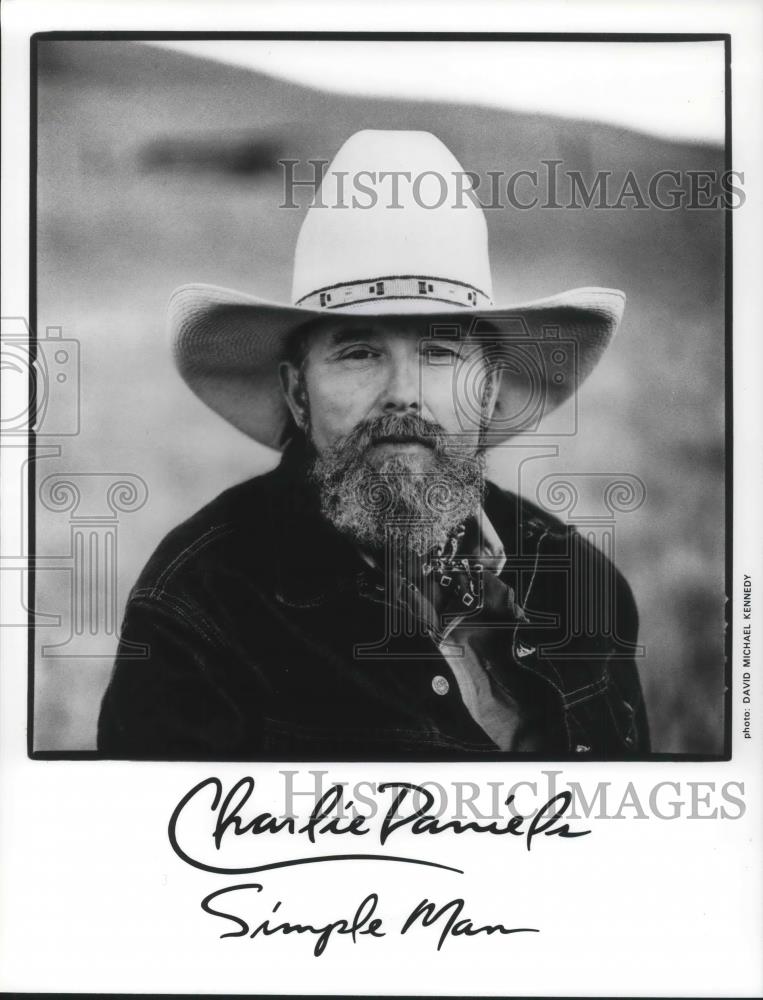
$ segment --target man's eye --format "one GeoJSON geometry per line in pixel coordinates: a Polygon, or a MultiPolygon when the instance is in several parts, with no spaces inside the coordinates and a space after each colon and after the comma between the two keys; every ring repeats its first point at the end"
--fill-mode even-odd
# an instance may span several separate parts
{"type": "Polygon", "coordinates": [[[438,346],[436,347],[427,347],[424,352],[426,362],[433,364],[438,364],[451,363],[459,357],[459,349],[445,346],[438,346]]]}
{"type": "Polygon", "coordinates": [[[340,360],[345,360],[349,359],[354,360],[366,360],[378,356],[379,353],[367,347],[362,347],[358,346],[347,350],[340,355],[340,360]]]}

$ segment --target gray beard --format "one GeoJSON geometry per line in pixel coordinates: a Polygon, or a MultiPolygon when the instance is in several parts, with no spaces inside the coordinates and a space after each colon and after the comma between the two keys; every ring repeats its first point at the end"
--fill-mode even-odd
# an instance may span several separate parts
{"type": "Polygon", "coordinates": [[[311,480],[318,486],[322,515],[338,530],[371,552],[383,552],[391,545],[404,548],[423,556],[439,545],[461,524],[478,512],[484,496],[484,457],[456,448],[438,426],[413,415],[381,417],[360,425],[331,448],[316,456],[310,471],[311,480]],[[377,441],[395,435],[416,437],[432,448],[425,470],[409,455],[395,455],[376,463],[368,461],[368,450],[377,441]]]}

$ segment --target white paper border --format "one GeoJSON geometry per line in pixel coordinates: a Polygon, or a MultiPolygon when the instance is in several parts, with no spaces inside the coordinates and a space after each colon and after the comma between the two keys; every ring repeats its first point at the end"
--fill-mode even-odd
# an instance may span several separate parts
{"type": "MultiPolygon", "coordinates": [[[[213,887],[201,873],[184,870],[166,844],[166,818],[180,795],[208,772],[230,777],[252,772],[274,794],[274,766],[33,762],[26,758],[26,637],[18,630],[4,630],[0,684],[0,858],[3,870],[0,908],[0,985],[4,990],[73,992],[432,993],[436,994],[757,996],[763,991],[761,886],[761,692],[757,692],[755,739],[739,739],[739,699],[734,697],[733,761],[707,764],[607,764],[607,778],[647,788],[655,780],[745,781],[745,818],[732,822],[600,822],[581,848],[533,853],[532,861],[501,844],[469,843],[457,853],[468,869],[469,897],[481,915],[499,917],[494,900],[523,899],[519,918],[543,921],[544,940],[502,950],[483,943],[465,952],[455,948],[436,957],[420,938],[402,938],[384,951],[375,946],[338,947],[318,961],[306,960],[291,940],[266,951],[219,940],[198,915],[198,899],[213,887]]],[[[763,581],[758,507],[761,499],[761,305],[757,290],[763,263],[761,251],[761,94],[762,8],[756,3],[601,3],[345,4],[165,4],[29,3],[10,0],[4,5],[2,174],[3,178],[2,316],[27,315],[28,35],[40,30],[407,30],[731,33],[733,61],[733,167],[745,171],[746,206],[734,214],[735,503],[733,664],[735,686],[741,669],[741,573],[763,581]]],[[[538,777],[542,770],[563,770],[566,780],[591,781],[591,766],[523,764],[346,766],[331,768],[337,780],[426,779],[435,771],[467,780],[538,777]]],[[[347,871],[334,892],[339,896],[379,881],[406,892],[401,876],[347,871]]],[[[324,875],[305,873],[290,890],[315,900],[328,884],[324,875]]],[[[437,879],[421,878],[416,894],[454,895],[437,879]]],[[[3,493],[4,516],[14,516],[14,498],[3,493]]],[[[451,860],[456,852],[439,846],[431,851],[451,860]]]]}

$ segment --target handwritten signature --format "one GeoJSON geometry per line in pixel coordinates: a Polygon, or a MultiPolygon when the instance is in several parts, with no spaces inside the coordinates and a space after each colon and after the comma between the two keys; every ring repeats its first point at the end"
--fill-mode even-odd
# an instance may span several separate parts
{"type": "MultiPolygon", "coordinates": [[[[360,853],[313,855],[304,858],[266,862],[243,867],[233,867],[196,858],[182,846],[178,830],[181,819],[190,805],[198,806],[202,793],[211,793],[209,808],[213,821],[211,833],[215,849],[219,853],[228,837],[275,835],[304,836],[314,845],[319,837],[363,837],[375,832],[381,847],[401,829],[417,836],[442,834],[448,832],[458,835],[472,833],[523,838],[528,852],[539,835],[571,839],[587,835],[591,830],[573,830],[563,818],[572,801],[571,791],[566,790],[556,795],[529,817],[515,814],[503,821],[478,822],[440,819],[431,812],[435,800],[431,792],[422,786],[406,782],[385,783],[379,786],[379,792],[394,791],[393,800],[382,817],[379,829],[373,832],[370,817],[360,814],[349,817],[334,814],[352,808],[353,802],[343,802],[344,788],[335,784],[318,800],[307,820],[300,824],[295,817],[276,817],[267,812],[246,812],[256,784],[251,777],[241,778],[225,795],[220,778],[210,777],[200,782],[181,798],[170,818],[168,836],[173,850],[187,865],[216,874],[245,875],[298,865],[347,860],[368,860],[423,865],[463,874],[462,869],[424,859],[376,853],[360,853]],[[403,815],[399,814],[414,793],[421,796],[422,804],[403,815]]],[[[507,797],[506,806],[512,806],[514,795],[507,797]]]]}
{"type": "MultiPolygon", "coordinates": [[[[317,958],[324,953],[333,935],[350,937],[353,943],[357,943],[359,937],[382,938],[386,936],[383,918],[376,915],[379,899],[378,893],[371,893],[364,898],[351,918],[340,918],[321,924],[285,921],[268,917],[252,927],[241,915],[231,912],[229,901],[225,901],[227,909],[220,908],[221,897],[253,891],[262,893],[263,885],[259,883],[243,883],[219,889],[202,900],[201,907],[207,913],[237,925],[237,929],[222,933],[220,938],[245,938],[268,937],[278,934],[310,935],[315,937],[313,952],[317,958]]],[[[439,933],[436,946],[439,952],[449,937],[488,935],[509,935],[521,933],[539,933],[539,929],[530,927],[508,927],[500,923],[477,925],[469,918],[462,915],[465,907],[465,899],[455,898],[440,906],[425,898],[415,906],[400,927],[399,934],[404,935],[414,929],[436,926],[439,933]]],[[[279,899],[272,908],[271,913],[276,914],[283,904],[279,899]]]]}
{"type": "MultiPolygon", "coordinates": [[[[226,862],[224,847],[257,839],[258,848],[266,837],[302,837],[315,846],[320,838],[339,838],[352,842],[369,835],[382,849],[399,830],[418,837],[442,834],[506,836],[530,848],[540,836],[571,840],[587,835],[591,830],[573,830],[564,817],[572,802],[570,791],[560,792],[529,816],[513,813],[513,795],[505,799],[512,816],[486,822],[441,819],[433,812],[434,798],[429,789],[405,781],[379,784],[379,793],[392,792],[392,799],[386,810],[372,816],[358,813],[351,800],[344,801],[344,788],[337,783],[318,800],[306,821],[256,811],[252,801],[255,785],[253,777],[241,778],[226,792],[219,777],[209,777],[198,783],[181,798],[171,816],[167,833],[173,850],[186,864],[202,871],[238,877],[300,865],[356,860],[421,865],[464,875],[463,869],[424,858],[384,853],[309,853],[304,857],[274,860],[245,856],[243,860],[256,862],[237,867],[226,862]],[[196,843],[207,843],[214,854],[204,860],[190,849],[188,833],[196,843]]],[[[202,911],[231,925],[220,938],[266,938],[277,934],[313,936],[315,957],[320,957],[333,937],[349,936],[354,944],[360,937],[381,938],[387,936],[383,917],[377,913],[380,897],[373,891],[360,902],[353,916],[313,923],[283,918],[279,899],[264,919],[243,916],[264,890],[261,882],[242,882],[215,890],[201,901],[202,911]]],[[[436,928],[438,952],[449,938],[539,933],[538,928],[507,926],[501,922],[480,924],[464,914],[465,900],[459,897],[440,905],[425,898],[412,909],[397,931],[401,936],[415,929],[436,928]]]]}

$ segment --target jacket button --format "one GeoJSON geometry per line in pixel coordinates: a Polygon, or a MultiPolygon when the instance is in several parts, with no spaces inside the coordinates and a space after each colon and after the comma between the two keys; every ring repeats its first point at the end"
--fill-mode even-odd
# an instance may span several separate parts
{"type": "Polygon", "coordinates": [[[437,675],[432,680],[432,687],[436,694],[441,695],[446,695],[450,689],[449,681],[443,675],[437,675]]]}

